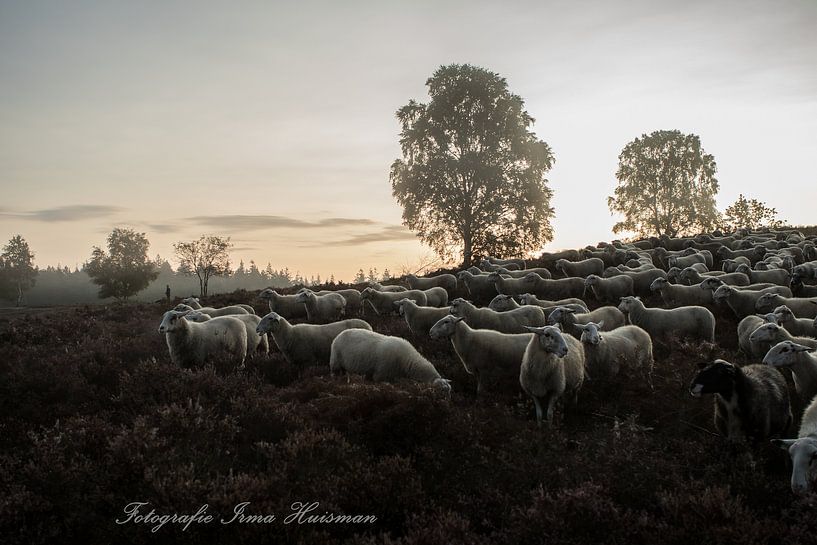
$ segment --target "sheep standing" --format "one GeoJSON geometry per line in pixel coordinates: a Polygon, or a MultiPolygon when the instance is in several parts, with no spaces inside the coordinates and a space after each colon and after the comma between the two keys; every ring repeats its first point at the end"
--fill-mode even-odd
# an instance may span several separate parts
{"type": "Polygon", "coordinates": [[[430,307],[444,307],[448,305],[448,293],[445,288],[437,286],[422,290],[421,290],[426,296],[426,305],[430,307]]]}
{"type": "Polygon", "coordinates": [[[796,316],[800,318],[810,318],[814,319],[817,315],[817,298],[790,298],[784,297],[775,293],[763,293],[757,300],[755,304],[755,311],[763,313],[772,312],[774,308],[783,305],[787,306],[792,312],[796,316]]]}
{"type": "Polygon", "coordinates": [[[604,260],[598,258],[590,258],[580,261],[569,261],[564,259],[560,259],[555,262],[555,269],[563,273],[566,278],[573,277],[579,277],[584,278],[592,274],[601,276],[605,268],[604,260]]]}
{"type": "Polygon", "coordinates": [[[756,328],[749,336],[749,342],[752,349],[752,356],[762,359],[771,347],[783,341],[788,341],[813,348],[817,348],[817,339],[805,337],[796,337],[791,335],[786,329],[775,323],[764,323],[756,328]]]}
{"type": "Polygon", "coordinates": [[[477,394],[481,394],[483,387],[483,378],[515,377],[519,376],[522,358],[532,337],[531,333],[515,334],[506,334],[484,329],[472,329],[462,318],[449,315],[439,320],[430,330],[430,337],[436,340],[449,338],[467,373],[475,375],[477,382],[477,394]]]}
{"type": "Polygon", "coordinates": [[[817,319],[797,318],[791,310],[786,305],[781,305],[773,310],[779,324],[786,328],[792,335],[801,336],[817,337],[817,319]]]}
{"type": "Polygon", "coordinates": [[[474,274],[469,271],[458,271],[457,276],[458,280],[464,284],[470,297],[476,300],[489,300],[497,293],[493,282],[489,279],[488,275],[478,274],[474,274]]]}
{"type": "Polygon", "coordinates": [[[537,422],[540,427],[544,417],[549,428],[552,426],[555,403],[564,396],[574,407],[577,403],[578,393],[584,381],[585,375],[585,358],[584,349],[580,341],[571,336],[563,336],[557,326],[546,326],[538,328],[528,328],[534,335],[528,343],[521,362],[519,379],[521,387],[534,400],[537,422]]]}
{"type": "Polygon", "coordinates": [[[187,320],[200,323],[205,321],[218,320],[227,317],[238,319],[244,324],[247,332],[247,354],[252,355],[258,352],[265,354],[269,354],[269,342],[266,336],[257,334],[256,329],[257,325],[261,321],[261,317],[254,314],[238,314],[213,318],[206,314],[198,311],[194,311],[183,316],[187,320]]]}
{"type": "Polygon", "coordinates": [[[715,304],[727,304],[732,310],[737,317],[741,319],[756,312],[756,305],[759,299],[766,293],[773,293],[777,290],[782,290],[787,288],[778,287],[770,288],[758,291],[746,289],[746,290],[737,289],[731,286],[721,285],[712,293],[712,297],[715,304]]]}
{"type": "Polygon", "coordinates": [[[342,332],[332,341],[330,359],[330,369],[333,375],[342,371],[348,374],[360,374],[377,382],[392,382],[401,379],[408,379],[424,383],[430,383],[450,395],[450,381],[443,379],[433,365],[424,357],[406,340],[398,337],[389,336],[362,329],[351,329],[342,332]]]}
{"type": "Polygon", "coordinates": [[[410,330],[416,335],[424,336],[428,334],[431,327],[441,319],[449,314],[449,308],[442,308],[419,306],[413,301],[409,299],[403,298],[395,303],[400,315],[404,316],[405,320],[408,325],[410,330]]]}
{"type": "MultiPolygon", "coordinates": [[[[313,293],[319,296],[335,293],[342,296],[346,301],[345,311],[346,315],[359,314],[362,312],[361,292],[355,289],[349,288],[350,289],[326,290],[321,290],[313,293]]],[[[298,292],[307,290],[309,288],[303,288],[298,292]]]]}
{"type": "Polygon", "coordinates": [[[785,433],[792,420],[788,391],[785,379],[779,371],[762,365],[752,364],[742,368],[723,360],[717,360],[700,371],[690,384],[690,393],[696,397],[706,394],[715,394],[714,421],[716,429],[731,441],[735,441],[745,437],[757,441],[785,433]]]}
{"type": "Polygon", "coordinates": [[[270,312],[275,312],[281,316],[289,320],[300,319],[307,319],[307,314],[304,304],[296,301],[297,295],[281,295],[271,288],[266,288],[259,293],[259,298],[268,302],[270,312]]]}
{"type": "Polygon", "coordinates": [[[619,301],[622,296],[634,295],[634,283],[633,279],[626,275],[621,275],[605,278],[592,274],[585,279],[585,287],[590,288],[597,300],[601,302],[606,302],[610,303],[619,301]]]}
{"type": "Polygon", "coordinates": [[[628,372],[633,371],[640,373],[652,384],[651,380],[654,363],[652,342],[649,334],[638,326],[627,325],[602,333],[604,321],[597,323],[575,324],[581,331],[580,340],[584,346],[587,374],[593,378],[611,378],[616,376],[622,368],[628,372]]]}
{"type": "Polygon", "coordinates": [[[626,325],[626,318],[622,312],[617,308],[613,306],[608,306],[600,307],[588,313],[577,313],[567,307],[560,306],[555,309],[548,315],[547,320],[548,325],[553,325],[560,324],[563,331],[577,338],[581,337],[581,329],[574,327],[579,324],[586,324],[592,322],[604,322],[604,330],[609,331],[626,325]]]}
{"type": "Polygon", "coordinates": [[[529,291],[535,280],[533,276],[527,275],[521,278],[509,278],[503,277],[499,272],[493,272],[488,275],[489,280],[494,284],[497,293],[507,295],[520,295],[529,291]]]}
{"type": "Polygon", "coordinates": [[[515,309],[516,308],[520,308],[521,305],[510,295],[499,294],[490,301],[488,308],[498,312],[502,312],[515,309]]]}
{"type": "Polygon", "coordinates": [[[815,472],[813,463],[817,456],[817,397],[815,397],[804,412],[800,426],[797,439],[776,439],[771,442],[788,451],[792,461],[791,490],[796,494],[802,494],[810,491],[815,472]]]}
{"type": "Polygon", "coordinates": [[[620,269],[606,270],[603,275],[606,279],[616,276],[626,276],[632,278],[633,282],[633,294],[640,296],[648,296],[652,293],[650,287],[656,278],[667,278],[667,274],[662,269],[652,268],[634,272],[622,272],[620,269]]]}
{"type": "Polygon", "coordinates": [[[159,332],[164,334],[172,362],[183,367],[200,366],[214,357],[224,354],[237,366],[243,365],[247,352],[247,331],[244,323],[233,317],[199,323],[189,321],[183,318],[188,313],[172,310],[165,313],[159,327],[159,332]]]}
{"type": "Polygon", "coordinates": [[[336,336],[347,329],[358,329],[371,330],[371,326],[365,321],[358,319],[350,319],[328,324],[302,324],[292,325],[283,317],[273,311],[262,318],[256,328],[256,333],[262,335],[269,333],[287,361],[292,365],[303,367],[325,364],[329,361],[331,345],[336,336]]]}
{"type": "Polygon", "coordinates": [[[627,315],[629,323],[640,327],[649,333],[652,339],[673,335],[686,336],[714,343],[715,331],[715,317],[708,309],[698,306],[688,306],[672,309],[646,308],[641,300],[636,297],[624,297],[617,308],[627,315]]]}
{"type": "Polygon", "coordinates": [[[688,306],[692,305],[703,306],[713,302],[713,296],[711,291],[707,289],[702,289],[699,285],[691,286],[686,286],[675,284],[670,284],[667,279],[661,278],[657,278],[651,286],[651,290],[660,292],[662,298],[667,305],[672,306],[688,306]]]}
{"type": "Polygon", "coordinates": [[[784,269],[756,270],[750,269],[749,266],[743,264],[736,267],[736,272],[745,274],[749,279],[753,283],[767,282],[783,286],[788,286],[790,279],[790,273],[784,269]]]}
{"type": "Polygon", "coordinates": [[[794,384],[800,401],[805,404],[812,400],[817,393],[817,357],[813,353],[815,349],[789,341],[783,341],[773,346],[766,354],[763,359],[763,363],[778,368],[791,368],[794,384]]]}
{"type": "Polygon", "coordinates": [[[751,334],[759,327],[767,323],[774,323],[769,320],[777,320],[773,314],[765,315],[750,315],[743,318],[738,324],[737,328],[738,344],[741,351],[749,357],[758,358],[762,358],[770,346],[763,348],[758,345],[753,345],[750,341],[751,334]],[[757,352],[762,350],[762,353],[757,352]]]}
{"type": "Polygon", "coordinates": [[[341,295],[334,293],[330,293],[318,296],[313,292],[309,290],[305,290],[296,295],[296,301],[304,304],[306,311],[308,320],[313,323],[320,322],[333,322],[339,320],[345,313],[346,300],[341,295]]]}
{"type": "Polygon", "coordinates": [[[427,306],[427,295],[421,290],[406,290],[399,292],[383,292],[375,290],[372,288],[365,288],[361,294],[361,298],[364,302],[368,301],[369,305],[374,309],[377,314],[387,315],[397,311],[396,302],[405,298],[409,299],[421,306],[427,306]]]}
{"type": "Polygon", "coordinates": [[[412,273],[405,276],[407,283],[411,289],[424,290],[435,287],[440,287],[446,290],[449,294],[454,292],[457,287],[457,278],[451,274],[443,274],[432,277],[418,277],[412,273]]]}
{"type": "Polygon", "coordinates": [[[463,317],[470,326],[476,329],[490,329],[505,333],[525,333],[525,326],[540,326],[545,324],[545,315],[541,308],[532,306],[524,306],[513,310],[502,312],[497,312],[487,308],[477,308],[471,302],[458,298],[451,302],[450,313],[455,316],[463,317]]]}
{"type": "Polygon", "coordinates": [[[585,291],[584,278],[566,278],[551,280],[542,278],[533,272],[524,278],[531,280],[531,285],[528,293],[532,293],[541,298],[550,299],[581,298],[585,291]]]}
{"type": "Polygon", "coordinates": [[[247,314],[256,314],[254,309],[251,305],[243,304],[231,305],[219,308],[211,307],[203,307],[200,303],[199,297],[190,297],[182,299],[182,303],[188,305],[193,309],[204,313],[212,317],[234,314],[244,314],[235,308],[239,307],[245,310],[247,314]]]}

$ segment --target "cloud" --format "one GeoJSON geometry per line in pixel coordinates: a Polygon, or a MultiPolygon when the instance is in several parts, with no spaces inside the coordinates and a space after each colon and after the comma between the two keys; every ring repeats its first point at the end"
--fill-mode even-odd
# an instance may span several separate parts
{"type": "Polygon", "coordinates": [[[98,205],[71,205],[60,207],[15,213],[6,212],[0,213],[0,216],[46,222],[70,222],[112,216],[126,209],[114,206],[98,205]]]}
{"type": "Polygon", "coordinates": [[[163,234],[179,232],[182,228],[178,225],[172,224],[145,224],[147,228],[154,232],[163,234]]]}
{"type": "Polygon", "coordinates": [[[283,216],[265,215],[219,215],[215,216],[197,216],[188,218],[185,220],[201,225],[222,229],[236,229],[245,231],[254,230],[286,228],[331,228],[353,226],[374,225],[375,221],[362,218],[328,218],[317,221],[307,221],[283,216]]]}

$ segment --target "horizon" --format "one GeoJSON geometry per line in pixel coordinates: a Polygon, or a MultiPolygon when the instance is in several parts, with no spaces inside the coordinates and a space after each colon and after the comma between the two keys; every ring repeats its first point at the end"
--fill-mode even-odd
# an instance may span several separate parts
{"type": "Polygon", "coordinates": [[[358,270],[411,268],[434,254],[401,225],[401,209],[392,197],[388,173],[392,161],[400,156],[396,110],[411,100],[427,101],[425,82],[439,65],[468,62],[500,74],[536,120],[532,130],[553,149],[557,161],[547,176],[553,196],[555,238],[544,249],[574,248],[617,237],[605,199],[614,191],[618,152],[637,136],[663,129],[694,133],[718,164],[718,209],[722,211],[742,193],[777,209],[779,218],[792,225],[814,224],[810,205],[817,196],[811,164],[817,140],[817,3],[800,1],[765,1],[673,4],[666,2],[546,2],[499,6],[489,2],[400,4],[311,2],[286,7],[242,2],[241,9],[214,4],[194,10],[177,1],[161,8],[87,1],[70,5],[7,2],[0,5],[0,73],[6,85],[0,88],[0,177],[5,201],[0,206],[0,233],[3,243],[19,232],[29,243],[38,266],[81,266],[116,226],[147,233],[152,258],[159,254],[177,267],[171,244],[209,233],[232,237],[231,259],[316,276],[350,281],[358,270]]]}

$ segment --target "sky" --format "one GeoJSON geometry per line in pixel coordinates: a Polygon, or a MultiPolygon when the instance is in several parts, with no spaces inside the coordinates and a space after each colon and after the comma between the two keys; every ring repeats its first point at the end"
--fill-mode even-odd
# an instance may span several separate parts
{"type": "Polygon", "coordinates": [[[677,129],[700,136],[702,147],[717,160],[721,210],[741,193],[766,202],[792,224],[816,224],[817,80],[817,0],[495,2],[491,1],[163,2],[0,0],[0,240],[19,233],[29,241],[39,266],[82,264],[115,226],[147,233],[152,252],[173,260],[172,243],[209,233],[232,237],[234,262],[253,259],[259,264],[350,280],[358,268],[412,269],[431,259],[431,251],[401,225],[401,209],[390,193],[389,166],[400,154],[396,110],[411,99],[427,101],[425,82],[440,65],[468,62],[501,74],[535,120],[534,132],[551,146],[557,161],[547,177],[553,191],[555,238],[545,249],[576,247],[614,238],[606,199],[614,189],[618,153],[629,141],[651,131],[677,129]]]}

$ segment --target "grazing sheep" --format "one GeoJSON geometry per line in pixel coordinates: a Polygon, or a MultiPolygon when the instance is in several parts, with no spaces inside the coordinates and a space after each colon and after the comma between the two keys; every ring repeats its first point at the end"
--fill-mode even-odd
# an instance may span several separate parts
{"type": "Polygon", "coordinates": [[[402,379],[408,379],[424,383],[429,383],[447,394],[451,391],[450,381],[443,379],[433,365],[424,357],[406,340],[398,337],[384,335],[363,329],[351,329],[341,332],[332,342],[330,356],[330,369],[333,375],[341,371],[350,374],[359,374],[377,382],[392,382],[402,379]]]}
{"type": "Polygon", "coordinates": [[[581,330],[575,326],[581,324],[586,324],[590,322],[604,322],[604,331],[609,331],[622,326],[626,325],[626,319],[623,313],[619,309],[614,306],[604,306],[587,313],[582,313],[578,314],[569,308],[560,306],[555,309],[547,316],[547,325],[553,325],[560,324],[563,331],[577,338],[581,337],[581,330]]]}
{"type": "Polygon", "coordinates": [[[564,336],[556,326],[545,326],[537,328],[528,328],[534,334],[527,346],[522,359],[519,378],[521,387],[534,400],[537,422],[540,427],[544,416],[548,426],[552,427],[555,403],[564,396],[574,407],[577,403],[577,397],[585,377],[585,358],[583,344],[572,336],[564,336]]]}
{"type": "Polygon", "coordinates": [[[601,302],[617,302],[622,297],[634,294],[634,284],[633,279],[625,275],[621,275],[608,278],[603,278],[596,275],[589,275],[585,280],[585,286],[590,288],[597,300],[601,302]]]}
{"type": "Polygon", "coordinates": [[[701,289],[700,285],[689,286],[685,286],[677,284],[670,284],[667,279],[661,278],[656,278],[651,286],[651,291],[659,291],[665,303],[670,306],[688,306],[692,305],[703,306],[713,303],[712,291],[705,289],[701,289]]]}
{"type": "Polygon", "coordinates": [[[457,276],[458,280],[464,284],[471,298],[478,300],[490,300],[497,292],[494,283],[489,277],[489,275],[476,275],[468,271],[458,271],[457,276]]]}
{"type": "Polygon", "coordinates": [[[371,326],[365,321],[358,319],[349,319],[327,324],[302,324],[292,325],[283,317],[273,311],[262,318],[256,328],[256,332],[260,335],[269,333],[281,351],[285,358],[290,364],[301,367],[326,364],[329,360],[331,345],[335,337],[343,331],[350,329],[362,329],[371,331],[371,326]]]}
{"type": "Polygon", "coordinates": [[[790,275],[789,272],[784,269],[756,270],[750,269],[747,265],[743,264],[736,267],[736,272],[745,274],[750,279],[751,283],[755,283],[766,282],[776,284],[782,286],[789,286],[790,275]]]}
{"type": "Polygon", "coordinates": [[[443,274],[432,277],[418,277],[412,273],[405,276],[406,281],[411,289],[424,290],[435,287],[441,287],[451,293],[457,289],[457,278],[451,274],[443,274]]]}
{"type": "Polygon", "coordinates": [[[817,317],[817,298],[787,298],[775,293],[763,293],[757,300],[755,304],[755,310],[762,313],[771,312],[775,308],[779,306],[784,305],[788,307],[794,315],[800,318],[813,318],[817,317]]]}
{"type": "Polygon", "coordinates": [[[336,293],[330,293],[319,296],[310,290],[306,290],[298,293],[296,297],[296,301],[304,304],[306,308],[307,318],[310,322],[333,322],[338,320],[345,314],[346,299],[336,293]]]}
{"type": "Polygon", "coordinates": [[[158,330],[164,334],[172,362],[183,367],[200,366],[212,358],[223,354],[238,366],[243,365],[247,352],[247,333],[245,324],[238,319],[231,316],[226,316],[219,320],[212,320],[200,323],[189,321],[183,318],[189,311],[181,312],[172,310],[165,313],[158,330]]]}
{"type": "Polygon", "coordinates": [[[650,287],[656,278],[667,278],[667,273],[660,269],[655,268],[636,272],[605,272],[605,277],[611,277],[617,275],[625,275],[633,279],[633,294],[640,296],[648,296],[652,293],[650,287]]]}
{"type": "Polygon", "coordinates": [[[397,310],[395,303],[403,298],[407,298],[412,300],[420,306],[427,306],[427,298],[425,293],[420,290],[408,290],[400,292],[384,292],[378,291],[372,288],[365,288],[361,294],[362,301],[368,301],[377,314],[389,315],[397,310]]]}
{"type": "Polygon", "coordinates": [[[187,305],[196,310],[204,313],[212,317],[243,313],[235,311],[235,307],[243,308],[247,314],[255,314],[255,310],[252,306],[245,304],[232,305],[219,308],[211,307],[203,307],[200,303],[199,297],[189,297],[182,299],[182,303],[187,305]]]}
{"type": "Polygon", "coordinates": [[[427,289],[421,290],[426,296],[426,306],[440,308],[448,305],[448,293],[444,287],[432,287],[427,289]]]}
{"type": "Polygon", "coordinates": [[[463,318],[449,315],[439,320],[430,330],[430,337],[436,340],[449,338],[466,371],[476,376],[478,396],[483,390],[483,378],[518,377],[523,356],[532,337],[532,333],[506,334],[491,330],[471,328],[463,318]]]}
{"type": "Polygon", "coordinates": [[[414,301],[404,298],[394,302],[400,315],[404,316],[405,320],[408,325],[410,330],[416,335],[424,336],[428,334],[431,327],[441,319],[449,314],[449,307],[441,308],[422,306],[418,306],[414,301]]]}
{"type": "Polygon", "coordinates": [[[618,308],[627,315],[629,323],[640,327],[649,333],[652,339],[674,335],[681,337],[690,337],[714,343],[715,331],[715,316],[707,309],[700,306],[686,306],[673,309],[646,308],[639,297],[624,297],[618,308]]]}
{"type": "Polygon", "coordinates": [[[713,301],[717,304],[726,303],[733,311],[738,318],[741,319],[756,312],[756,302],[766,293],[774,293],[785,288],[779,287],[765,288],[767,289],[757,291],[753,290],[741,290],[731,286],[722,285],[715,290],[712,294],[713,301]]]}
{"type": "Polygon", "coordinates": [[[756,364],[739,367],[719,358],[699,372],[690,385],[690,392],[695,398],[705,394],[715,394],[714,413],[715,428],[730,441],[737,441],[744,437],[757,441],[785,433],[792,420],[788,391],[785,379],[778,370],[756,364]]]}
{"type": "Polygon", "coordinates": [[[748,356],[759,359],[763,357],[770,346],[768,346],[764,349],[757,345],[753,345],[750,341],[750,335],[759,327],[768,323],[776,323],[776,318],[772,313],[764,315],[757,315],[753,314],[745,317],[739,322],[737,328],[738,344],[741,351],[748,356]]]}
{"type": "Polygon", "coordinates": [[[245,326],[247,333],[247,354],[252,355],[258,352],[265,354],[269,354],[269,341],[265,335],[257,335],[256,328],[262,318],[254,314],[238,314],[213,318],[206,314],[199,311],[192,311],[183,317],[187,320],[199,323],[214,320],[219,320],[227,317],[239,319],[245,326]]]}
{"type": "Polygon", "coordinates": [[[545,324],[545,316],[543,311],[540,307],[527,305],[513,310],[502,312],[497,312],[487,308],[478,308],[468,301],[461,298],[451,301],[450,314],[459,317],[463,317],[468,325],[475,329],[490,329],[505,333],[525,333],[525,326],[540,326],[545,324]]]}
{"type": "Polygon", "coordinates": [[[532,283],[529,288],[528,293],[532,293],[541,298],[548,299],[554,299],[579,298],[583,296],[585,289],[583,278],[544,279],[535,273],[531,273],[526,278],[531,279],[532,283]]]}
{"type": "Polygon", "coordinates": [[[816,473],[814,461],[817,460],[817,397],[815,397],[804,412],[800,426],[797,439],[773,439],[772,443],[788,451],[792,462],[791,489],[794,494],[803,494],[809,492],[816,473]]]}
{"type": "Polygon", "coordinates": [[[296,301],[297,295],[281,295],[271,288],[266,288],[260,292],[258,298],[268,301],[269,309],[271,312],[275,312],[281,316],[289,320],[300,319],[307,319],[306,307],[301,303],[296,301]]]}
{"type": "Polygon", "coordinates": [[[557,260],[554,267],[558,271],[562,272],[566,278],[575,277],[579,277],[583,278],[591,274],[602,275],[605,268],[604,261],[598,258],[591,258],[579,261],[570,261],[563,259],[557,260]]]}
{"type": "Polygon", "coordinates": [[[581,330],[580,339],[584,346],[587,374],[594,379],[601,378],[612,378],[618,375],[619,371],[623,368],[627,371],[635,371],[644,375],[651,384],[651,380],[654,363],[652,342],[649,334],[638,326],[628,325],[619,327],[603,333],[604,321],[598,323],[590,322],[575,325],[581,330]]]}
{"type": "Polygon", "coordinates": [[[793,380],[799,400],[805,404],[810,402],[817,394],[817,357],[813,354],[814,348],[789,341],[783,341],[773,346],[766,354],[763,359],[763,363],[776,368],[791,368],[793,380]]]}
{"type": "Polygon", "coordinates": [[[407,288],[397,285],[384,285],[378,282],[371,281],[368,283],[368,287],[380,292],[388,292],[392,293],[399,292],[403,292],[407,291],[407,288]]]}
{"type": "Polygon", "coordinates": [[[799,336],[817,337],[817,319],[797,318],[787,306],[783,305],[775,308],[773,312],[776,317],[779,324],[792,334],[799,336]]]}

